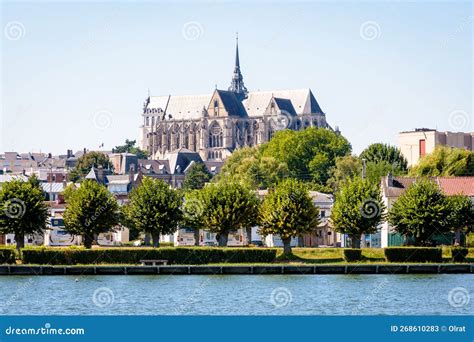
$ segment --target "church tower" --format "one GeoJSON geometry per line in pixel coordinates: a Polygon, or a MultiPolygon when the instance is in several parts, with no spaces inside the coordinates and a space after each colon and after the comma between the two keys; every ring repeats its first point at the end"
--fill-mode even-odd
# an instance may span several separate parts
{"type": "Polygon", "coordinates": [[[231,83],[230,87],[227,89],[232,92],[233,92],[240,101],[244,100],[247,96],[248,95],[248,91],[244,84],[242,74],[240,70],[239,54],[238,45],[238,35],[237,33],[236,40],[236,52],[235,65],[231,83]]]}

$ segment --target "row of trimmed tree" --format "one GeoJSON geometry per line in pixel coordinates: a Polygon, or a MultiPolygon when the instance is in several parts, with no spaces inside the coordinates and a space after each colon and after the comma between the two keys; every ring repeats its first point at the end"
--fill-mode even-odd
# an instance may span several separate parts
{"type": "Polygon", "coordinates": [[[455,232],[455,244],[461,244],[461,236],[463,232],[467,234],[474,231],[474,208],[471,199],[465,195],[446,196],[435,182],[421,178],[414,183],[396,200],[387,213],[385,205],[382,201],[379,184],[359,178],[354,178],[343,183],[336,197],[336,201],[331,214],[331,220],[334,228],[338,231],[349,235],[353,248],[359,248],[362,235],[375,233],[382,221],[387,220],[394,227],[395,231],[402,235],[405,239],[406,244],[413,244],[423,246],[430,246],[437,236],[451,232],[455,232]]]}

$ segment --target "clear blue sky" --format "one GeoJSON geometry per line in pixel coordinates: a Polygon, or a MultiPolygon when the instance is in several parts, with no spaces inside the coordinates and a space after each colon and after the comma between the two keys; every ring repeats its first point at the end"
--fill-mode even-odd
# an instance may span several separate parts
{"type": "Polygon", "coordinates": [[[234,61],[235,31],[239,32],[241,66],[246,86],[251,90],[311,88],[332,126],[338,125],[357,153],[372,142],[397,143],[397,132],[420,127],[467,131],[474,131],[472,104],[473,91],[472,48],[473,11],[471,2],[299,2],[295,1],[185,2],[76,2],[64,1],[27,3],[2,1],[1,77],[2,99],[0,151],[37,151],[63,153],[68,149],[97,148],[102,142],[107,150],[129,138],[137,139],[142,107],[148,87],[152,95],[175,94],[200,94],[212,92],[215,86],[226,89],[229,85],[234,61]],[[461,111],[460,118],[453,119],[452,111],[461,111]]]}

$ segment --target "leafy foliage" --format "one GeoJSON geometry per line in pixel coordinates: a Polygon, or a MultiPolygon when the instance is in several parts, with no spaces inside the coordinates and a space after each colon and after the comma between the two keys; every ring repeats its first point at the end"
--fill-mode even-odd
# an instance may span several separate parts
{"type": "Polygon", "coordinates": [[[217,240],[220,246],[226,246],[229,233],[238,229],[246,229],[253,226],[257,223],[259,201],[255,194],[247,187],[237,182],[222,182],[212,183],[199,190],[194,191],[186,194],[184,207],[185,217],[185,221],[194,227],[202,228],[218,234],[217,240]]]}
{"type": "Polygon", "coordinates": [[[65,229],[72,234],[77,235],[82,235],[83,241],[86,248],[90,248],[95,236],[101,233],[112,231],[119,222],[120,214],[118,204],[114,196],[108,192],[107,188],[92,180],[85,180],[78,189],[71,189],[67,197],[67,205],[64,217],[65,229]]]}
{"type": "Polygon", "coordinates": [[[48,210],[44,202],[44,194],[35,177],[28,181],[14,180],[4,183],[0,189],[0,232],[5,234],[10,233],[14,234],[18,249],[24,246],[24,236],[28,234],[41,233],[46,227],[46,221],[48,217],[48,210]]]}
{"type": "Polygon", "coordinates": [[[407,162],[406,158],[402,155],[399,149],[393,146],[387,144],[379,143],[375,143],[370,145],[360,154],[359,159],[365,159],[368,163],[372,163],[376,164],[383,163],[386,165],[390,165],[394,171],[407,171],[407,162]]]}
{"type": "Polygon", "coordinates": [[[304,184],[297,180],[291,179],[287,179],[278,184],[274,189],[271,189],[264,199],[260,211],[260,234],[264,235],[275,234],[279,234],[284,244],[284,254],[291,254],[291,245],[290,247],[291,238],[295,237],[315,229],[319,223],[319,211],[313,204],[311,198],[308,193],[308,189],[304,184]]]}
{"type": "Polygon", "coordinates": [[[287,165],[290,177],[305,181],[312,181],[325,186],[330,176],[330,170],[335,164],[336,158],[342,156],[349,154],[351,150],[351,146],[347,140],[342,136],[324,128],[315,128],[311,127],[300,131],[294,131],[290,130],[278,131],[268,143],[261,146],[261,153],[263,157],[273,157],[278,163],[283,163],[287,165]]]}
{"type": "Polygon", "coordinates": [[[130,193],[130,201],[129,206],[125,211],[127,218],[138,231],[151,234],[154,246],[158,248],[160,234],[173,234],[177,229],[178,224],[182,219],[182,212],[181,208],[182,200],[180,193],[161,180],[148,177],[144,177],[142,183],[130,193]]]}
{"type": "Polygon", "coordinates": [[[112,149],[113,154],[114,153],[131,153],[136,155],[138,159],[147,159],[148,155],[146,151],[144,151],[134,145],[136,145],[136,140],[132,140],[126,139],[124,145],[119,145],[112,149]]]}
{"type": "Polygon", "coordinates": [[[366,234],[375,233],[379,224],[382,220],[385,207],[382,201],[379,185],[360,178],[355,178],[343,183],[340,190],[337,194],[336,199],[331,215],[331,221],[336,231],[350,235],[352,240],[352,248],[360,248],[360,238],[362,234],[366,234]]]}
{"type": "Polygon", "coordinates": [[[450,206],[446,197],[435,183],[428,180],[419,180],[411,185],[395,202],[389,212],[388,219],[390,223],[394,226],[397,232],[408,237],[414,238],[417,244],[422,245],[429,245],[431,237],[437,233],[442,233],[449,230],[450,220],[449,216],[450,210],[450,206]]]}
{"type": "Polygon", "coordinates": [[[447,223],[449,227],[454,230],[460,229],[464,229],[468,232],[473,230],[474,224],[474,207],[470,197],[462,195],[457,195],[453,196],[447,197],[447,202],[449,209],[448,221],[447,223]]]}
{"type": "Polygon", "coordinates": [[[474,152],[459,148],[453,148],[445,146],[438,146],[432,153],[425,156],[410,170],[410,175],[415,176],[474,176],[474,152]]]}
{"type": "Polygon", "coordinates": [[[97,167],[101,166],[105,169],[112,170],[113,168],[112,164],[109,159],[108,156],[100,152],[89,152],[85,154],[79,158],[76,165],[74,169],[70,171],[69,177],[72,182],[76,182],[85,177],[92,167],[97,167]]]}
{"type": "Polygon", "coordinates": [[[358,157],[351,155],[345,155],[347,156],[338,157],[336,158],[335,165],[330,171],[331,177],[328,182],[328,185],[337,193],[341,186],[345,181],[353,179],[361,176],[362,167],[362,163],[358,157]]]}
{"type": "Polygon", "coordinates": [[[200,189],[208,182],[212,179],[212,175],[207,169],[204,163],[199,162],[194,164],[186,174],[183,184],[183,189],[186,190],[200,189]]]}

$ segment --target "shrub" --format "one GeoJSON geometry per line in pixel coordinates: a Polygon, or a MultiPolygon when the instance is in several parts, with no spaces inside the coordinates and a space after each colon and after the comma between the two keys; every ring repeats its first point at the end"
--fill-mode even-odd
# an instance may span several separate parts
{"type": "Polygon", "coordinates": [[[6,247],[0,247],[0,264],[15,264],[16,260],[16,257],[14,248],[6,247]]]}
{"type": "Polygon", "coordinates": [[[22,250],[22,259],[24,264],[74,265],[79,264],[137,264],[144,259],[153,259],[168,260],[168,264],[197,264],[220,263],[236,263],[273,262],[276,256],[276,249],[258,248],[253,249],[247,248],[223,248],[201,247],[179,247],[175,248],[167,247],[162,248],[98,248],[89,250],[85,249],[43,248],[26,248],[22,250]]]}
{"type": "Polygon", "coordinates": [[[451,250],[452,257],[452,261],[457,262],[464,262],[466,261],[466,257],[468,254],[468,248],[458,247],[452,247],[451,250]]]}
{"type": "Polygon", "coordinates": [[[384,249],[385,257],[387,261],[392,262],[442,262],[442,248],[418,247],[390,247],[384,249]]]}
{"type": "Polygon", "coordinates": [[[343,256],[345,261],[350,262],[354,261],[358,261],[362,259],[362,250],[360,249],[343,249],[343,256]]]}

